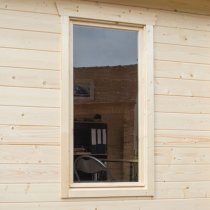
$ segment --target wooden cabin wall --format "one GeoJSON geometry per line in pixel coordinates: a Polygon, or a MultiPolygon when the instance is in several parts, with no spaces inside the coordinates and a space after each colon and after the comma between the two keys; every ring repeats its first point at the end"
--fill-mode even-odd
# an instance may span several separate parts
{"type": "Polygon", "coordinates": [[[60,199],[60,82],[60,56],[60,19],[58,15],[54,0],[5,0],[0,2],[0,209],[5,210],[90,210],[152,210],[156,209],[167,210],[210,210],[210,17],[194,14],[154,10],[157,16],[157,22],[155,28],[155,132],[155,198],[124,198],[65,200],[60,199]]]}

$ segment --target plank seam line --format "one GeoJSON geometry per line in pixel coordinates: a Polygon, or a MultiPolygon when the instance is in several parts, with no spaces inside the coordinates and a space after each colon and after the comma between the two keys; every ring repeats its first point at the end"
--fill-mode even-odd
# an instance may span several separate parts
{"type": "MultiPolygon", "coordinates": [[[[157,148],[178,148],[189,149],[187,148],[192,149],[210,149],[210,146],[204,146],[206,147],[202,146],[190,146],[186,145],[185,146],[183,145],[179,146],[175,145],[174,147],[174,145],[168,146],[170,145],[166,146],[168,145],[162,145],[158,143],[155,144],[158,144],[154,147],[157,148]]],[[[196,142],[195,145],[198,144],[199,145],[199,141],[197,144],[196,142]]],[[[0,144],[1,146],[1,142],[0,144]]]]}
{"type": "MultiPolygon", "coordinates": [[[[56,147],[57,149],[58,145],[54,144],[56,145],[52,144],[46,145],[35,145],[37,144],[31,145],[20,145],[22,144],[16,146],[20,147],[18,146],[22,147],[21,146],[33,148],[35,147],[35,150],[39,148],[41,148],[50,147],[55,148],[56,147]],[[37,146],[38,148],[36,148],[37,146]]],[[[14,147],[11,145],[4,145],[0,144],[0,148],[1,146],[4,147],[2,146],[10,147],[14,147]]]]}
{"type": "Polygon", "coordinates": [[[8,47],[2,46],[4,47],[0,46],[0,49],[7,49],[16,50],[31,51],[46,52],[59,54],[62,52],[60,51],[46,50],[41,49],[37,49],[29,48],[31,49],[27,48],[22,48],[8,47]]]}
{"type": "Polygon", "coordinates": [[[60,69],[56,69],[46,68],[36,68],[38,67],[34,68],[36,67],[32,68],[34,67],[19,66],[8,66],[10,65],[5,66],[1,65],[0,67],[16,68],[20,68],[21,70],[21,68],[26,69],[42,70],[44,71],[45,70],[58,71],[60,71],[60,69]]]}
{"type": "MultiPolygon", "coordinates": [[[[181,148],[186,149],[193,149],[197,148],[200,149],[204,149],[209,150],[209,147],[204,146],[197,146],[199,147],[191,146],[192,145],[188,146],[187,144],[187,148],[186,147],[185,145],[185,147],[181,146],[174,145],[168,146],[167,145],[163,146],[158,144],[154,146],[156,148],[154,149],[164,148],[168,148],[172,149],[176,148],[180,149],[181,148]]],[[[199,141],[198,143],[194,143],[194,144],[198,144],[199,145],[199,141]]],[[[191,144],[193,144],[192,142],[191,144]]]]}
{"type": "Polygon", "coordinates": [[[200,63],[202,64],[198,63],[200,64],[190,62],[182,61],[184,62],[178,61],[172,61],[168,60],[170,61],[166,60],[158,59],[156,57],[155,61],[158,62],[165,62],[176,63],[187,64],[191,64],[200,65],[208,67],[210,66],[210,64],[204,63],[200,63]]]}
{"type": "Polygon", "coordinates": [[[174,114],[184,114],[189,115],[187,114],[192,115],[210,115],[210,111],[209,113],[205,112],[207,113],[199,113],[193,112],[179,111],[165,111],[161,110],[163,111],[157,109],[156,107],[155,112],[155,113],[159,113],[174,114]]]}
{"type": "Polygon", "coordinates": [[[56,128],[60,128],[60,125],[53,125],[39,124],[25,124],[11,123],[7,124],[6,122],[5,124],[1,123],[0,126],[2,125],[3,126],[15,126],[30,127],[51,127],[52,129],[52,127],[56,128]]]}
{"type": "Polygon", "coordinates": [[[210,66],[210,62],[209,64],[207,63],[192,62],[186,61],[171,60],[167,59],[169,60],[159,59],[155,58],[155,61],[160,61],[171,62],[185,64],[194,64],[203,65],[210,66]]]}
{"type": "MultiPolygon", "coordinates": [[[[176,29],[180,29],[184,30],[193,31],[205,32],[210,34],[210,29],[209,31],[207,30],[208,31],[204,30],[200,29],[201,30],[196,29],[184,28],[178,28],[174,26],[169,26],[165,25],[161,26],[163,25],[155,25],[158,26],[160,28],[176,29]]],[[[155,30],[157,30],[156,28],[155,30]]]]}
{"type": "Polygon", "coordinates": [[[44,87],[38,87],[26,86],[22,86],[18,85],[20,86],[14,85],[4,85],[0,84],[0,89],[2,86],[3,90],[4,88],[9,89],[16,89],[14,88],[20,89],[24,89],[22,90],[27,89],[31,89],[38,90],[36,89],[45,90],[53,90],[59,92],[60,92],[61,88],[60,87],[56,88],[44,87]]]}
{"type": "Polygon", "coordinates": [[[47,162],[40,163],[33,162],[29,163],[31,162],[27,163],[28,162],[23,163],[25,162],[19,163],[20,162],[14,163],[0,162],[0,165],[34,165],[38,166],[36,165],[43,166],[60,166],[59,162],[57,163],[45,163],[47,162]]]}
{"type": "MultiPolygon", "coordinates": [[[[210,130],[198,130],[194,129],[190,130],[186,129],[156,129],[156,132],[161,131],[171,131],[169,130],[174,131],[180,131],[178,130],[185,131],[195,131],[195,132],[199,131],[203,131],[210,132],[210,130]]],[[[166,135],[164,134],[155,134],[158,135],[166,135]]]]}
{"type": "Polygon", "coordinates": [[[41,69],[39,68],[22,67],[10,66],[4,66],[0,65],[0,68],[11,68],[16,69],[27,70],[31,71],[30,70],[45,71],[53,71],[60,72],[60,69],[46,69],[42,68],[41,69]]]}
{"type": "Polygon", "coordinates": [[[177,44],[172,43],[160,42],[154,42],[154,44],[165,45],[175,46],[182,47],[188,47],[195,48],[206,49],[210,49],[210,47],[197,46],[191,45],[177,44]]]}
{"type": "Polygon", "coordinates": [[[39,142],[35,143],[37,142],[32,143],[18,142],[20,143],[16,142],[12,143],[13,142],[1,142],[0,140],[0,147],[3,146],[58,146],[60,147],[59,141],[58,143],[52,143],[54,142],[50,143],[43,143],[39,142]]]}
{"type": "Polygon", "coordinates": [[[55,110],[60,109],[60,107],[54,106],[40,106],[36,105],[38,106],[34,105],[26,105],[28,106],[24,105],[26,106],[22,105],[18,105],[12,104],[14,105],[10,104],[11,105],[4,104],[0,104],[0,108],[3,107],[16,107],[21,108],[19,107],[28,108],[39,108],[43,109],[41,108],[46,109],[44,108],[49,109],[57,109],[55,110]]]}
{"type": "MultiPolygon", "coordinates": [[[[73,202],[77,202],[77,207],[80,207],[79,209],[85,209],[85,208],[82,208],[81,206],[81,202],[86,202],[84,201],[93,202],[99,202],[98,204],[92,205],[92,207],[96,206],[100,208],[100,205],[103,206],[99,203],[105,203],[106,201],[115,202],[122,202],[122,197],[124,201],[126,198],[126,203],[130,203],[133,201],[137,202],[138,200],[139,202],[139,206],[144,206],[140,203],[143,202],[154,202],[170,200],[176,201],[175,200],[179,201],[190,200],[194,201],[197,200],[205,201],[208,200],[210,201],[210,198],[208,197],[201,197],[177,198],[169,198],[163,199],[165,198],[159,198],[155,196],[154,195],[154,199],[150,198],[151,197],[132,196],[127,196],[111,198],[104,197],[92,198],[93,199],[86,197],[88,198],[80,198],[79,201],[75,198],[61,199],[61,197],[59,201],[59,194],[57,194],[58,199],[57,200],[57,201],[49,199],[44,200],[46,201],[40,200],[34,200],[36,201],[31,200],[19,202],[16,201],[0,202],[0,204],[10,204],[10,206],[12,205],[19,204],[23,204],[23,206],[28,204],[49,204],[49,207],[53,205],[50,204],[59,204],[61,208],[62,206],[62,204],[69,202],[69,207],[72,201],[73,202]],[[141,199],[139,200],[135,199],[138,197],[141,199]]],[[[72,208],[73,209],[77,209],[79,208],[72,208]]],[[[41,207],[41,206],[36,205],[36,206],[41,207]]],[[[85,207],[87,208],[86,209],[91,209],[89,208],[85,207]]],[[[109,207],[108,203],[107,206],[109,207]]],[[[106,205],[102,205],[104,206],[106,206],[106,205]]],[[[68,209],[72,209],[70,208],[68,208],[68,209]]]]}
{"type": "Polygon", "coordinates": [[[196,96],[182,95],[177,95],[175,94],[171,95],[163,94],[155,93],[155,96],[161,96],[174,97],[180,97],[193,98],[199,98],[210,99],[210,97],[200,96],[196,96]]]}
{"type": "Polygon", "coordinates": [[[0,49],[6,49],[19,50],[32,51],[45,52],[60,53],[61,53],[61,51],[53,50],[46,50],[42,49],[28,48],[12,47],[0,46],[0,49]]]}
{"type": "Polygon", "coordinates": [[[37,30],[29,29],[20,28],[16,28],[4,27],[0,27],[0,29],[16,30],[20,31],[33,32],[37,33],[35,32],[42,33],[56,34],[61,35],[61,32],[49,31],[45,31],[39,30],[41,31],[37,30]]]}
{"type": "MultiPolygon", "coordinates": [[[[210,65],[210,64],[206,63],[193,62],[189,62],[176,60],[172,60],[168,59],[169,60],[161,60],[164,61],[171,61],[179,63],[186,63],[199,64],[203,64],[210,65]]],[[[156,58],[155,58],[155,60],[160,60],[156,58]]]]}
{"type": "Polygon", "coordinates": [[[43,31],[35,30],[25,29],[19,28],[21,29],[15,28],[9,28],[0,26],[0,30],[6,30],[13,31],[30,32],[37,33],[48,34],[57,35],[61,35],[61,33],[57,32],[43,31]]]}
{"type": "Polygon", "coordinates": [[[210,132],[210,130],[207,130],[203,129],[205,130],[193,129],[171,129],[173,128],[167,129],[161,129],[155,128],[155,130],[169,131],[193,131],[206,132],[210,132]]]}
{"type": "Polygon", "coordinates": [[[176,28],[187,30],[191,30],[201,32],[199,31],[206,32],[210,32],[210,30],[204,29],[189,28],[184,27],[180,26],[172,26],[174,27],[167,25],[162,25],[158,23],[157,22],[155,26],[162,27],[167,27],[174,28],[178,29],[176,28]]]}
{"type": "MultiPolygon", "coordinates": [[[[172,163],[169,165],[174,166],[187,166],[185,165],[189,166],[187,165],[196,166],[210,166],[210,163],[202,163],[204,164],[200,163],[194,163],[196,164],[188,163],[179,163],[181,164],[176,163],[172,163]]],[[[160,164],[157,162],[155,162],[155,165],[158,166],[166,166],[169,164],[166,163],[165,165],[164,163],[160,164]]],[[[156,154],[155,157],[157,157],[156,154]]]]}
{"type": "Polygon", "coordinates": [[[27,125],[21,125],[15,124],[9,123],[11,124],[0,124],[0,126],[11,126],[24,127],[46,127],[57,128],[61,126],[56,126],[50,125],[52,126],[40,125],[31,125],[25,124],[27,125]]]}
{"type": "MultiPolygon", "coordinates": [[[[189,78],[185,78],[181,77],[183,78],[169,77],[159,76],[155,76],[155,78],[160,79],[171,79],[183,81],[181,80],[185,81],[185,80],[189,81],[187,80],[192,81],[199,81],[204,82],[202,81],[206,82],[210,82],[210,80],[201,79],[193,78],[187,79],[189,78]]],[[[158,71],[157,69],[156,71],[158,71]]]]}
{"type": "Polygon", "coordinates": [[[19,10],[11,9],[4,8],[0,8],[0,10],[5,11],[13,12],[28,13],[36,14],[45,15],[52,16],[56,17],[54,16],[59,17],[59,14],[57,13],[43,13],[45,12],[41,13],[43,12],[28,11],[19,10]]]}

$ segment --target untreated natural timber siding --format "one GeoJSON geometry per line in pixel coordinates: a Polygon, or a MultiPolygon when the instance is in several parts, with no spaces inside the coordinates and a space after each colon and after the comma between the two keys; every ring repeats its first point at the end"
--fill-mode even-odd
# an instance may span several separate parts
{"type": "MultiPolygon", "coordinates": [[[[210,87],[210,17],[198,14],[209,14],[209,1],[193,1],[192,7],[188,4],[184,4],[180,1],[173,1],[173,5],[162,7],[168,10],[177,9],[188,13],[183,13],[160,10],[149,10],[156,14],[157,18],[154,35],[155,39],[155,115],[155,174],[156,186],[154,198],[145,200],[140,198],[90,199],[83,202],[76,200],[60,200],[60,133],[60,55],[60,27],[60,19],[58,15],[54,0],[10,0],[0,1],[0,154],[0,209],[5,210],[51,210],[55,209],[70,210],[125,210],[129,209],[136,210],[152,210],[156,209],[167,210],[206,210],[210,209],[210,87]]],[[[126,5],[130,4],[154,8],[160,8],[155,1],[137,1],[125,1],[117,1],[126,5]]]]}

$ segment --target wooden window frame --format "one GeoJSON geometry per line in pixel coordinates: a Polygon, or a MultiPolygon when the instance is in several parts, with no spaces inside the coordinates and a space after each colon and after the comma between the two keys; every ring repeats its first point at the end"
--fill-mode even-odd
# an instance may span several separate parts
{"type": "Polygon", "coordinates": [[[148,13],[147,11],[125,6],[81,1],[75,0],[69,1],[60,1],[56,2],[59,13],[61,15],[62,41],[61,85],[61,198],[68,198],[103,197],[119,197],[153,196],[154,194],[154,97],[153,52],[153,26],[155,22],[155,18],[153,14],[148,13]],[[73,102],[73,49],[72,45],[73,41],[73,24],[100,26],[111,28],[116,28],[133,30],[138,32],[138,53],[138,69],[138,123],[138,139],[139,145],[138,149],[139,153],[139,175],[141,178],[138,182],[90,183],[73,183],[73,102]]]}

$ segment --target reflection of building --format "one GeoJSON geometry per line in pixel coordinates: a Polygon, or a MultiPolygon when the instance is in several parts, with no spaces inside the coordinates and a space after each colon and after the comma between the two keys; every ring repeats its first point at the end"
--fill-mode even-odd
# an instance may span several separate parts
{"type": "MultiPolygon", "coordinates": [[[[136,112],[135,107],[137,95],[137,65],[127,65],[129,66],[99,67],[95,67],[75,68],[74,74],[75,76],[75,80],[92,80],[94,87],[94,100],[75,100],[75,119],[91,119],[96,114],[100,114],[102,117],[102,121],[107,124],[108,130],[108,138],[107,153],[109,159],[122,159],[126,160],[135,158],[137,154],[137,149],[135,148],[137,135],[136,126],[134,125],[136,112]]],[[[129,176],[128,164],[110,163],[109,165],[112,169],[114,176],[121,180],[123,179],[128,180],[129,176]]]]}

